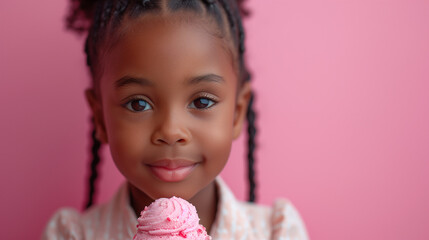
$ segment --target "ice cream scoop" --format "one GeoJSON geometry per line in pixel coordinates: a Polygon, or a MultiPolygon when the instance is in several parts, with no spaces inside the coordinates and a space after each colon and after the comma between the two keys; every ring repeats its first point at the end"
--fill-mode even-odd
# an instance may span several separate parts
{"type": "Polygon", "coordinates": [[[141,212],[141,215],[138,219],[137,232],[133,239],[136,240],[209,240],[212,238],[207,235],[206,229],[201,225],[199,223],[199,218],[197,214],[196,209],[192,204],[183,199],[176,197],[170,198],[162,198],[158,199],[152,203],[141,212]]]}

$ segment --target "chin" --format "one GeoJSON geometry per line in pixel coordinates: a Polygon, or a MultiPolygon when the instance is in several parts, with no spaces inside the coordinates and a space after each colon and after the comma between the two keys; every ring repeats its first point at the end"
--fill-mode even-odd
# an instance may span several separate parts
{"type": "Polygon", "coordinates": [[[162,186],[158,186],[157,188],[153,189],[153,194],[150,194],[150,197],[154,199],[154,200],[160,198],[168,198],[173,197],[173,196],[182,198],[186,200],[189,200],[195,196],[201,189],[196,189],[186,184],[170,183],[166,183],[168,184],[162,184],[162,186]]]}

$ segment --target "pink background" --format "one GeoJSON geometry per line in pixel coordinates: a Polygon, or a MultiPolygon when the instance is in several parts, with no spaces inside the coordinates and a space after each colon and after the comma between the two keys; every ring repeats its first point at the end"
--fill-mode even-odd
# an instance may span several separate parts
{"type": "MultiPolygon", "coordinates": [[[[254,87],[257,92],[257,109],[259,113],[259,145],[257,166],[259,183],[258,195],[260,203],[269,204],[277,197],[288,197],[300,211],[312,239],[349,240],[360,239],[421,240],[429,238],[429,2],[413,0],[395,1],[370,0],[350,1],[346,0],[304,1],[274,0],[249,0],[249,6],[253,11],[253,17],[245,22],[248,29],[248,59],[254,74],[254,87]]],[[[82,39],[64,30],[63,19],[67,5],[66,0],[24,1],[1,1],[0,6],[0,110],[1,114],[0,129],[1,239],[37,239],[47,221],[56,209],[63,206],[82,207],[88,160],[88,110],[82,93],[89,81],[84,62],[82,39]]],[[[235,142],[229,163],[222,175],[240,199],[245,197],[244,160],[244,137],[235,142]]],[[[123,180],[105,150],[98,202],[105,202],[123,180]]]]}

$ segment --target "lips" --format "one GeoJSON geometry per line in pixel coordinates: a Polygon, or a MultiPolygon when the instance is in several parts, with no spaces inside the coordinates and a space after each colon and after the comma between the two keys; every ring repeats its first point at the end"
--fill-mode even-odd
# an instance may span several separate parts
{"type": "Polygon", "coordinates": [[[147,164],[147,165],[151,171],[156,177],[162,181],[167,182],[178,182],[183,180],[191,174],[195,167],[199,163],[188,160],[182,159],[161,159],[151,164],[147,164]]]}

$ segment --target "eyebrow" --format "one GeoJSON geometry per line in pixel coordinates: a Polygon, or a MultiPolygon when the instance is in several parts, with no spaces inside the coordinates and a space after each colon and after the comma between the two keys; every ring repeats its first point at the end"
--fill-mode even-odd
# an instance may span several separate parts
{"type": "Polygon", "coordinates": [[[127,76],[125,76],[121,78],[114,83],[116,89],[118,89],[127,85],[132,84],[136,84],[144,86],[153,86],[154,84],[150,81],[148,79],[135,77],[127,76]]]}
{"type": "MultiPolygon", "coordinates": [[[[116,89],[118,89],[130,84],[137,84],[143,86],[154,86],[154,83],[147,79],[143,78],[129,76],[125,76],[114,82],[114,84],[116,89]]],[[[198,76],[190,79],[188,82],[189,85],[194,85],[198,84],[202,82],[209,82],[222,83],[225,81],[221,76],[214,74],[205,74],[207,75],[198,76]]]]}
{"type": "Polygon", "coordinates": [[[199,76],[192,78],[189,82],[189,84],[194,85],[195,85],[202,82],[210,82],[223,83],[224,81],[224,80],[221,76],[214,74],[208,74],[200,76],[199,76]]]}

